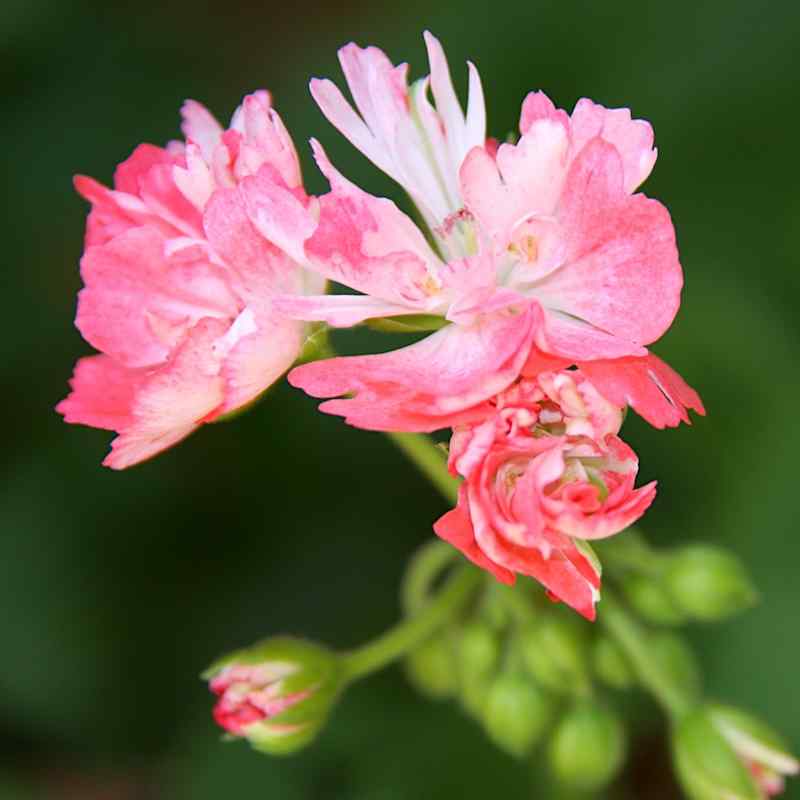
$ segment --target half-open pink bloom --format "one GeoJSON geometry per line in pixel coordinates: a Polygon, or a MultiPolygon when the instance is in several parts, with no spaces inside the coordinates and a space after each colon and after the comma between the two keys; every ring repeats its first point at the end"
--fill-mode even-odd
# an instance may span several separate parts
{"type": "Polygon", "coordinates": [[[302,188],[296,152],[265,91],[246,97],[226,131],[201,105],[189,100],[183,109],[186,144],[171,142],[165,149],[143,144],[116,170],[113,190],[83,176],[76,178],[76,189],[92,203],[81,270],[85,286],[79,297],[76,324],[84,338],[102,354],[81,359],[76,366],[70,395],[57,406],[67,421],[115,430],[118,434],[104,463],[114,468],[128,467],[169,447],[204,423],[250,403],[293,364],[305,339],[305,325],[274,310],[271,299],[278,293],[321,292],[323,280],[305,272],[287,253],[256,230],[246,213],[243,189],[249,182],[276,184],[304,206],[310,202],[302,188]]]}
{"type": "Polygon", "coordinates": [[[491,401],[495,412],[481,423],[461,426],[454,431],[450,451],[450,471],[463,477],[457,507],[438,520],[434,527],[437,534],[463,551],[475,563],[489,570],[501,581],[511,583],[517,573],[537,578],[552,594],[592,620],[600,586],[600,568],[585,541],[609,537],[633,524],[650,505],[655,495],[655,482],[635,490],[638,461],[633,451],[616,435],[622,422],[621,409],[603,397],[579,371],[541,373],[536,381],[524,379],[491,401]]]}
{"type": "Polygon", "coordinates": [[[534,344],[542,352],[575,362],[647,356],[646,345],[658,339],[671,323],[679,305],[682,277],[671,219],[663,205],[633,191],[649,173],[655,158],[650,127],[623,110],[609,110],[582,100],[570,117],[538,93],[524,102],[519,143],[486,146],[483,98],[476,70],[470,65],[470,98],[466,116],[458,103],[440,44],[426,33],[432,75],[408,89],[405,65],[394,67],[380,50],[344,47],[339,56],[360,117],[330,81],[312,81],[312,90],[326,116],[360,149],[407,190],[431,228],[434,246],[394,204],[361,191],[337,172],[315,142],[315,158],[332,186],[317,209],[304,209],[285,192],[259,192],[254,185],[247,198],[251,216],[262,231],[318,273],[358,291],[360,295],[281,297],[276,305],[289,316],[347,327],[368,318],[423,314],[438,317],[441,329],[410,347],[384,354],[306,364],[290,373],[290,382],[317,397],[350,396],[321,406],[361,427],[428,431],[457,421],[476,403],[487,399],[517,378],[534,344]],[[426,96],[430,85],[436,107],[426,96]]]}

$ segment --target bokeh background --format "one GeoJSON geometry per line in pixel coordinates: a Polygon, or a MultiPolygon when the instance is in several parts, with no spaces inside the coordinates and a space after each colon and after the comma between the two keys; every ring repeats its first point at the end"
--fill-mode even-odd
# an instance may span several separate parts
{"type": "MultiPolygon", "coordinates": [[[[644,526],[657,544],[705,538],[732,547],[747,561],[763,594],[760,605],[735,622],[693,631],[713,694],[762,712],[800,747],[798,537],[798,315],[798,55],[800,5],[788,2],[610,3],[528,0],[440,2],[256,4],[236,0],[123,4],[54,0],[4,0],[0,6],[0,62],[4,74],[0,142],[4,268],[2,366],[4,412],[0,536],[0,795],[3,800],[206,800],[248,796],[286,800],[400,800],[422,798],[545,798],[529,770],[497,751],[455,705],[419,700],[397,667],[349,691],[317,745],[293,760],[268,760],[240,745],[222,745],[209,717],[210,699],[196,675],[217,654],[272,632],[292,631],[347,648],[377,633],[398,615],[396,586],[406,560],[445,505],[385,439],[316,413],[313,401],[280,384],[250,412],[227,424],[208,427],[172,452],[120,475],[98,466],[110,438],[106,433],[63,425],[52,408],[65,393],[73,360],[89,350],[72,326],[86,206],[70,189],[75,171],[109,180],[114,167],[140,141],[162,143],[178,134],[178,108],[186,96],[203,101],[225,120],[245,92],[267,86],[300,146],[310,190],[323,188],[304,143],[318,135],[343,171],[372,191],[403,199],[317,112],[305,86],[310,75],[339,77],[335,48],[350,40],[381,45],[396,61],[409,60],[416,77],[426,70],[420,32],[428,26],[442,38],[462,90],[467,57],[481,68],[493,132],[501,136],[515,126],[523,94],[538,87],[568,109],[583,94],[610,106],[627,105],[654,124],[661,157],[645,191],[666,203],[675,219],[686,277],[684,302],[675,327],[655,348],[701,390],[710,414],[690,428],[657,433],[630,415],[625,432],[642,457],[642,478],[658,477],[661,493],[644,526]]],[[[638,716],[652,720],[634,746],[634,764],[619,788],[620,798],[675,798],[658,713],[642,698],[638,716]]],[[[339,343],[354,350],[370,345],[345,336],[339,343]]]]}

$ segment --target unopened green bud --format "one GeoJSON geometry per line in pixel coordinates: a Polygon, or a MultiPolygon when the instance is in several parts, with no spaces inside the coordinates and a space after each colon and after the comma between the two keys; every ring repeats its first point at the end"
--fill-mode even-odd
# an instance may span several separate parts
{"type": "Polygon", "coordinates": [[[503,673],[492,682],[487,695],[484,720],[488,734],[497,746],[516,757],[523,757],[532,750],[550,721],[553,710],[552,700],[523,672],[514,671],[503,673]]]}
{"type": "Polygon", "coordinates": [[[457,641],[457,664],[460,682],[460,689],[462,702],[467,711],[476,716],[482,716],[487,701],[491,678],[497,667],[500,654],[500,645],[495,631],[487,622],[475,620],[468,623],[463,627],[457,641]]]}
{"type": "Polygon", "coordinates": [[[290,754],[304,747],[313,740],[323,725],[344,683],[339,657],[315,643],[289,637],[274,637],[228,655],[215,662],[203,675],[210,688],[219,697],[214,709],[214,717],[218,724],[233,736],[247,739],[256,750],[275,755],[290,754]]]}
{"type": "Polygon", "coordinates": [[[588,792],[602,789],[615,778],[623,763],[625,754],[625,730],[619,718],[611,711],[592,702],[582,702],[569,711],[560,721],[550,742],[549,755],[551,768],[556,778],[567,786],[588,792]]]}
{"type": "Polygon", "coordinates": [[[465,624],[460,633],[457,646],[457,654],[459,669],[462,676],[486,676],[494,670],[498,662],[500,653],[500,646],[496,633],[490,625],[482,621],[473,621],[465,624]]]}
{"type": "Polygon", "coordinates": [[[742,563],[727,550],[707,545],[691,545],[675,552],[669,557],[664,574],[664,582],[676,606],[686,614],[701,621],[715,621],[727,618],[753,605],[757,597],[756,591],[742,563]]]}
{"type": "Polygon", "coordinates": [[[599,635],[595,640],[592,646],[592,663],[595,674],[607,685],[612,688],[622,690],[629,689],[635,682],[635,675],[626,657],[616,642],[605,635],[599,635]]]}
{"type": "Polygon", "coordinates": [[[632,608],[643,618],[647,621],[659,625],[678,625],[685,621],[685,616],[679,609],[666,588],[658,579],[650,575],[638,573],[633,573],[626,576],[621,584],[626,597],[632,608]]]}
{"type": "Polygon", "coordinates": [[[702,686],[702,680],[701,673],[694,654],[687,642],[680,635],[670,632],[661,632],[652,635],[648,642],[648,647],[652,656],[659,664],[662,670],[669,676],[671,684],[679,688],[684,696],[695,700],[699,697],[702,686]]]}
{"type": "Polygon", "coordinates": [[[587,631],[583,622],[576,617],[552,613],[527,627],[521,634],[519,644],[521,654],[525,664],[534,678],[544,687],[553,691],[565,693],[585,690],[589,680],[588,672],[587,631]]]}
{"type": "Polygon", "coordinates": [[[446,698],[454,694],[458,687],[457,665],[453,645],[447,636],[430,639],[408,655],[405,662],[407,676],[413,685],[422,693],[434,699],[446,698]]]}
{"type": "Polygon", "coordinates": [[[782,737],[759,719],[748,713],[735,708],[715,704],[709,706],[707,710],[713,724],[744,763],[764,794],[771,797],[782,792],[784,788],[784,777],[788,775],[797,775],[800,770],[800,763],[790,752],[782,737]]]}
{"type": "Polygon", "coordinates": [[[750,773],[726,739],[720,734],[706,710],[702,709],[686,716],[680,721],[673,733],[673,751],[676,770],[686,793],[691,800],[763,800],[763,796],[750,773]]]}

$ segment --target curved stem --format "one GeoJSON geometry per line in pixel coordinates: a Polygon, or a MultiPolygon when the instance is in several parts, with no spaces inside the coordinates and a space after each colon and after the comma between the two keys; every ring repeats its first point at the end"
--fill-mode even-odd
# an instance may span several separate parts
{"type": "Polygon", "coordinates": [[[387,436],[402,450],[424,475],[428,477],[445,498],[454,504],[457,502],[459,481],[448,472],[445,454],[427,435],[410,433],[388,432],[387,436]]]}
{"type": "Polygon", "coordinates": [[[598,619],[624,652],[633,667],[639,681],[652,694],[674,721],[683,716],[694,704],[691,695],[678,686],[662,668],[649,647],[647,633],[625,608],[611,589],[604,587],[598,619]]]}
{"type": "Polygon", "coordinates": [[[458,551],[447,543],[438,539],[433,539],[421,547],[412,557],[406,570],[401,589],[402,605],[406,614],[417,614],[430,600],[431,588],[435,580],[448,565],[458,557],[458,551]]]}
{"type": "Polygon", "coordinates": [[[342,660],[345,680],[350,682],[377,671],[421,644],[463,607],[483,580],[483,573],[469,565],[462,565],[448,580],[444,587],[424,609],[365,645],[344,655],[342,660]]]}

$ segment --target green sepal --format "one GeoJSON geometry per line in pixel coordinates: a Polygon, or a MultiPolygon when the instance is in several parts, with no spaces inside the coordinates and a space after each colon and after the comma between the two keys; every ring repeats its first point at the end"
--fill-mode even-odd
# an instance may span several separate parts
{"type": "Polygon", "coordinates": [[[389,333],[418,333],[436,331],[450,324],[444,317],[431,314],[410,314],[399,316],[367,319],[365,323],[368,327],[374,330],[389,333]]]}

